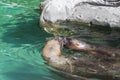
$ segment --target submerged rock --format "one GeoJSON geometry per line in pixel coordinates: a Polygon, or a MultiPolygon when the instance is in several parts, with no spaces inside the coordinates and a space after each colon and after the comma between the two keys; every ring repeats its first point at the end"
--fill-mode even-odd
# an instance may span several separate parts
{"type": "Polygon", "coordinates": [[[47,0],[42,3],[41,4],[42,13],[41,14],[40,21],[43,26],[51,27],[55,28],[53,27],[60,27],[55,25],[60,25],[60,23],[65,22],[69,22],[67,21],[83,24],[90,26],[95,25],[107,26],[112,27],[120,27],[120,1],[118,0],[47,0]]]}

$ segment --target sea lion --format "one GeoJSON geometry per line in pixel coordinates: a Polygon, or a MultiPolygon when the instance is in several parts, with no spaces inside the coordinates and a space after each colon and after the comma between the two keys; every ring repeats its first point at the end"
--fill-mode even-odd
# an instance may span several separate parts
{"type": "Polygon", "coordinates": [[[45,60],[49,62],[48,64],[52,66],[53,64],[55,68],[56,65],[56,67],[65,68],[65,70],[68,69],[70,68],[68,68],[71,64],[69,60],[70,59],[64,58],[66,57],[62,55],[61,50],[61,44],[58,39],[59,38],[54,38],[50,40],[49,40],[43,49],[43,54],[42,55],[45,60]],[[67,66],[64,66],[65,65],[67,66]]]}
{"type": "Polygon", "coordinates": [[[65,41],[64,46],[73,50],[80,51],[93,54],[102,55],[102,56],[105,55],[111,57],[113,57],[120,58],[120,49],[109,47],[104,47],[92,45],[89,44],[80,40],[79,40],[72,38],[67,38],[65,36],[63,40],[65,40],[64,43],[65,41]]]}
{"type": "Polygon", "coordinates": [[[42,55],[45,60],[47,61],[48,65],[49,65],[59,70],[67,72],[75,75],[87,77],[83,79],[79,79],[82,80],[90,80],[87,78],[99,78],[103,80],[120,80],[120,62],[118,61],[109,62],[107,61],[103,61],[95,58],[87,57],[82,57],[84,56],[77,58],[79,59],[73,59],[72,57],[66,56],[62,54],[62,46],[61,44],[65,45],[69,43],[68,39],[67,38],[59,37],[55,37],[48,41],[43,49],[42,55]]]}

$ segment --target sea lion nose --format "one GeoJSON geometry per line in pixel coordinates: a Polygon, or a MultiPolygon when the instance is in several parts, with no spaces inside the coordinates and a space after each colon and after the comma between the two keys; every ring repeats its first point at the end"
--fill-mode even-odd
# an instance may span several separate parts
{"type": "Polygon", "coordinates": [[[69,44],[68,43],[68,41],[66,37],[64,37],[63,40],[63,45],[69,44]]]}
{"type": "Polygon", "coordinates": [[[63,46],[67,44],[68,43],[67,38],[62,36],[58,36],[57,39],[59,42],[63,44],[63,46]]]}
{"type": "Polygon", "coordinates": [[[71,38],[65,37],[63,39],[64,46],[70,45],[72,40],[71,38]]]}

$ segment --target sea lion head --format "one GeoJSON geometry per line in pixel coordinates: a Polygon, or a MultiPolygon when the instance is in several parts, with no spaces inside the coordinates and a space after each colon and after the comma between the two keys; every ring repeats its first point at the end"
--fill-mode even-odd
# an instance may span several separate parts
{"type": "Polygon", "coordinates": [[[82,50],[80,51],[87,49],[88,46],[89,45],[84,42],[83,41],[72,38],[68,38],[64,37],[63,42],[65,47],[66,46],[68,48],[75,50],[82,50]]]}
{"type": "Polygon", "coordinates": [[[69,48],[73,50],[77,50],[82,51],[89,49],[90,45],[89,45],[86,43],[80,40],[78,40],[74,38],[66,37],[59,36],[54,38],[57,39],[59,42],[61,46],[61,49],[64,45],[66,48],[69,48]]]}
{"type": "Polygon", "coordinates": [[[54,38],[54,39],[58,40],[61,46],[61,48],[67,43],[66,39],[67,38],[62,36],[58,36],[54,38]]]}

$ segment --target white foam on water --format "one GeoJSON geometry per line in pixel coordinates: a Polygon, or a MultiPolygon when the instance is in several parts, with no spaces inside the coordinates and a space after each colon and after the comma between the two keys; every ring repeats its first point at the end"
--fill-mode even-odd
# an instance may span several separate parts
{"type": "Polygon", "coordinates": [[[22,5],[20,5],[16,3],[11,2],[13,3],[5,3],[1,1],[0,0],[0,4],[6,5],[2,7],[8,8],[19,7],[25,7],[22,5]]]}
{"type": "Polygon", "coordinates": [[[6,17],[11,18],[14,16],[12,15],[5,15],[6,17]]]}

